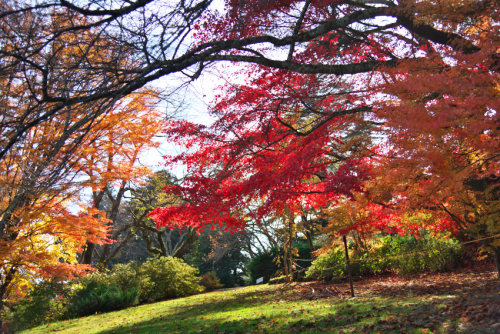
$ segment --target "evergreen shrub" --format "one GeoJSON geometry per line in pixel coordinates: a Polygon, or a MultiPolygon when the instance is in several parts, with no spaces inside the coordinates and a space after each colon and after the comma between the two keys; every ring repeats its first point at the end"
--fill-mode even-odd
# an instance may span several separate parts
{"type": "Polygon", "coordinates": [[[138,304],[139,291],[138,287],[125,291],[118,286],[114,284],[109,285],[104,283],[92,280],[89,280],[79,289],[74,292],[69,301],[67,308],[67,310],[69,317],[78,317],[85,316],[97,313],[101,313],[119,310],[138,304]]]}
{"type": "Polygon", "coordinates": [[[10,324],[9,331],[15,332],[34,327],[44,324],[59,320],[65,316],[65,309],[64,305],[66,301],[67,291],[62,283],[42,282],[33,287],[33,289],[23,298],[13,304],[6,320],[10,324]]]}
{"type": "MultiPolygon", "coordinates": [[[[424,233],[420,239],[412,236],[389,236],[382,237],[375,241],[374,246],[368,251],[359,251],[350,246],[349,255],[350,259],[364,261],[351,262],[351,272],[355,276],[380,273],[390,271],[397,272],[403,275],[410,275],[428,271],[433,272],[443,272],[448,271],[459,266],[465,255],[464,249],[455,239],[447,238],[439,239],[424,233]]],[[[318,257],[307,271],[306,277],[329,280],[333,277],[340,277],[348,275],[345,263],[343,247],[337,247],[332,249],[325,255],[318,257]]]]}
{"type": "MultiPolygon", "coordinates": [[[[264,279],[264,283],[268,283],[271,278],[283,267],[283,264],[278,265],[275,259],[279,257],[283,258],[283,249],[278,250],[277,247],[272,247],[271,249],[264,253],[258,255],[250,261],[248,268],[250,280],[250,285],[255,284],[258,278],[263,277],[264,279]]],[[[294,256],[294,258],[303,259],[311,259],[311,252],[308,244],[304,241],[299,241],[292,244],[292,248],[297,248],[298,252],[298,256],[294,256]]],[[[311,261],[297,261],[299,265],[306,268],[311,265],[311,261]]]]}

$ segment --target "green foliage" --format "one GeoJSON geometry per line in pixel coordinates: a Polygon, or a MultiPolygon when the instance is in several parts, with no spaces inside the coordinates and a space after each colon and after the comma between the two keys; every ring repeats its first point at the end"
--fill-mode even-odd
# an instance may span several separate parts
{"type": "Polygon", "coordinates": [[[121,264],[117,265],[110,271],[103,273],[94,273],[82,279],[82,282],[92,281],[107,285],[115,285],[124,291],[132,290],[138,287],[140,293],[139,296],[140,300],[151,301],[190,295],[203,291],[203,289],[198,283],[200,278],[196,276],[198,270],[186,264],[183,260],[171,257],[160,257],[158,258],[150,258],[146,261],[142,263],[132,262],[128,264],[121,264]]]}
{"type": "MultiPolygon", "coordinates": [[[[268,251],[268,252],[257,255],[248,265],[248,270],[250,274],[250,283],[254,285],[257,278],[264,277],[264,283],[267,283],[276,272],[283,266],[276,263],[275,259],[279,257],[283,258],[283,250],[278,250],[275,246],[268,251]]],[[[310,249],[307,242],[300,241],[292,244],[293,247],[298,249],[298,256],[293,258],[306,259],[311,259],[310,249]]],[[[311,265],[309,261],[298,261],[300,266],[307,267],[311,265]]]]}
{"type": "MultiPolygon", "coordinates": [[[[14,306],[9,318],[9,322],[15,331],[33,327],[45,323],[65,317],[73,318],[92,314],[120,310],[138,304],[139,300],[151,301],[190,295],[203,291],[203,287],[198,284],[200,278],[196,276],[198,270],[186,264],[182,260],[170,257],[163,257],[159,258],[152,258],[143,263],[132,262],[126,265],[120,264],[115,266],[112,270],[105,272],[95,272],[73,283],[71,289],[60,284],[42,283],[36,286],[27,297],[22,299],[14,306]]],[[[217,287],[219,282],[214,280],[212,284],[217,287]]]]}
{"type": "Polygon", "coordinates": [[[326,255],[320,256],[314,260],[312,264],[306,273],[306,277],[310,277],[327,279],[336,276],[342,276],[345,271],[345,263],[343,250],[339,247],[330,250],[326,255]]]}
{"type": "Polygon", "coordinates": [[[264,253],[261,253],[251,260],[248,266],[248,270],[250,274],[250,284],[255,284],[257,278],[264,277],[264,283],[267,283],[270,279],[279,269],[279,267],[274,260],[278,255],[278,251],[276,247],[274,247],[264,253]]]}
{"type": "Polygon", "coordinates": [[[64,304],[66,300],[65,296],[67,291],[62,283],[43,282],[34,286],[33,290],[25,297],[19,300],[12,308],[8,321],[10,325],[10,330],[14,332],[33,327],[61,319],[65,311],[64,304]]]}
{"type": "Polygon", "coordinates": [[[123,309],[129,307],[138,303],[139,291],[138,286],[127,291],[123,290],[118,286],[114,284],[110,285],[93,280],[88,280],[80,289],[76,290],[73,296],[71,296],[67,309],[69,317],[79,317],[93,314],[113,311],[123,309]]]}
{"type": "Polygon", "coordinates": [[[403,275],[419,273],[427,271],[438,272],[444,272],[452,269],[458,267],[465,254],[462,246],[455,239],[436,239],[427,235],[420,239],[412,237],[395,237],[387,236],[381,239],[384,245],[378,252],[381,256],[398,256],[388,260],[387,266],[399,270],[403,275]],[[412,254],[404,256],[399,255],[412,253],[412,254]]]}
{"type": "MultiPolygon", "coordinates": [[[[349,245],[350,250],[349,255],[352,260],[364,260],[357,262],[351,262],[351,272],[355,276],[391,271],[398,272],[403,275],[414,274],[427,271],[436,272],[443,272],[458,267],[465,254],[463,249],[456,240],[447,238],[437,239],[425,234],[422,238],[418,239],[412,236],[385,236],[376,241],[376,246],[367,251],[355,251],[353,243],[349,245]]],[[[345,276],[347,272],[344,257],[343,247],[338,247],[329,251],[326,255],[318,257],[306,273],[306,277],[329,279],[335,276],[345,276]]]]}
{"type": "Polygon", "coordinates": [[[113,269],[105,272],[95,272],[86,276],[79,281],[83,284],[88,283],[92,281],[107,285],[117,285],[120,289],[124,291],[128,291],[136,288],[140,286],[141,279],[137,273],[139,268],[140,268],[141,264],[136,262],[131,262],[127,264],[118,264],[113,267],[113,269]]]}
{"type": "Polygon", "coordinates": [[[220,284],[220,281],[214,270],[211,272],[206,273],[208,274],[202,274],[201,276],[200,285],[204,286],[207,292],[208,291],[212,291],[216,289],[220,288],[224,285],[220,284]]]}
{"type": "Polygon", "coordinates": [[[148,300],[157,300],[169,298],[173,298],[190,295],[203,291],[203,289],[199,284],[200,278],[196,276],[198,270],[186,264],[183,260],[171,257],[162,257],[160,258],[151,258],[138,267],[137,274],[141,279],[140,283],[141,299],[148,300]]]}

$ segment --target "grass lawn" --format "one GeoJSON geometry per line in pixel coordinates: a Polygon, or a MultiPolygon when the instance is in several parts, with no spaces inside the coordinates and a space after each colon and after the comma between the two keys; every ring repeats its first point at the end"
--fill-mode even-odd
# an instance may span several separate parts
{"type": "Polygon", "coordinates": [[[54,323],[23,332],[28,333],[213,333],[321,333],[325,332],[342,333],[500,333],[500,283],[493,271],[479,272],[464,271],[448,274],[425,274],[411,278],[392,276],[374,277],[355,283],[356,297],[350,299],[346,292],[349,286],[345,283],[326,286],[318,283],[307,283],[317,291],[333,286],[343,294],[333,297],[309,300],[310,290],[304,285],[265,285],[201,294],[185,298],[143,305],[120,311],[54,323]]]}

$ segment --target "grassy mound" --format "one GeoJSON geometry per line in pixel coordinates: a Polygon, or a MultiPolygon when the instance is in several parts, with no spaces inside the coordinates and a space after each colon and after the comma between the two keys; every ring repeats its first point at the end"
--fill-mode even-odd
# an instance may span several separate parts
{"type": "Polygon", "coordinates": [[[478,274],[469,271],[434,275],[426,274],[404,278],[393,276],[375,277],[355,283],[356,297],[350,298],[346,293],[349,286],[345,283],[326,286],[319,283],[305,283],[288,286],[282,285],[265,285],[212,292],[173,300],[138,306],[115,312],[55,323],[30,330],[22,333],[216,333],[374,333],[380,332],[409,333],[497,333],[500,329],[500,283],[492,270],[478,274]],[[336,296],[309,300],[312,287],[317,291],[327,287],[334,288],[342,293],[336,296]]]}

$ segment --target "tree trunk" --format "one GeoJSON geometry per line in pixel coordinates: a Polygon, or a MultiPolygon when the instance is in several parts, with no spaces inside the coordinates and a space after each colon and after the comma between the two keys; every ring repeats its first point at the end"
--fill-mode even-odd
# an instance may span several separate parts
{"type": "Polygon", "coordinates": [[[489,246],[492,250],[494,254],[494,261],[496,266],[497,272],[497,277],[500,281],[500,248],[495,246],[489,246]]]}
{"type": "Polygon", "coordinates": [[[288,247],[286,242],[285,241],[284,248],[284,256],[283,260],[285,273],[286,278],[286,282],[289,283],[290,283],[289,271],[288,266],[288,253],[287,251],[288,247]]]}
{"type": "Polygon", "coordinates": [[[303,223],[304,228],[303,230],[311,252],[311,258],[314,259],[313,253],[315,250],[312,239],[312,230],[309,222],[305,216],[303,215],[302,214],[301,218],[304,224],[303,223]]]}
{"type": "Polygon", "coordinates": [[[88,242],[86,244],[85,250],[84,250],[82,255],[82,259],[80,263],[83,264],[92,265],[93,251],[94,253],[95,244],[88,242]]]}
{"type": "MultiPolygon", "coordinates": [[[[82,264],[92,265],[92,260],[95,247],[95,244],[88,242],[87,241],[85,250],[83,251],[82,258],[80,262],[82,264]]],[[[93,194],[93,204],[95,208],[99,209],[99,207],[105,193],[105,188],[103,188],[98,192],[94,191],[93,194]]],[[[97,218],[99,217],[94,215],[93,217],[97,218]]]]}
{"type": "Polygon", "coordinates": [[[173,257],[179,258],[183,258],[183,257],[189,250],[189,249],[193,243],[197,241],[199,237],[194,228],[189,228],[185,239],[181,246],[176,249],[173,255],[173,257]]]}
{"type": "MultiPolygon", "coordinates": [[[[8,288],[14,277],[17,271],[17,268],[14,268],[10,270],[5,275],[4,282],[0,287],[0,313],[3,309],[4,305],[4,298],[8,288]]],[[[0,316],[0,334],[3,334],[2,328],[3,326],[3,320],[0,316]]]]}

